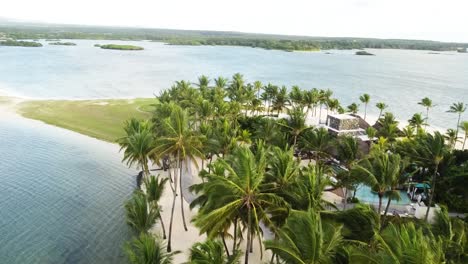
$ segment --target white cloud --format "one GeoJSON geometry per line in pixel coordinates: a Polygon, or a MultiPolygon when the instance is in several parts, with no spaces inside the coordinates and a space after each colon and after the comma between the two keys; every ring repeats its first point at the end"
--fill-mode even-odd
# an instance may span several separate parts
{"type": "Polygon", "coordinates": [[[220,30],[297,35],[324,36],[340,36],[425,39],[468,42],[468,20],[466,14],[468,7],[468,1],[464,0],[315,0],[291,0],[287,1],[265,0],[238,0],[234,1],[218,0],[170,0],[166,1],[148,0],[40,0],[20,0],[10,1],[4,0],[0,7],[0,17],[5,17],[59,23],[156,27],[162,28],[220,30]]]}

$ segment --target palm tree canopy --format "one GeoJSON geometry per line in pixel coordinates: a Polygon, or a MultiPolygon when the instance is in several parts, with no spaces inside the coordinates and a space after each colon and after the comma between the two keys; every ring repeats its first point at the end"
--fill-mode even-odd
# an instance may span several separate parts
{"type": "Polygon", "coordinates": [[[382,195],[391,189],[399,179],[401,171],[400,165],[402,160],[398,154],[381,153],[376,156],[367,158],[361,161],[353,167],[353,172],[365,184],[372,188],[372,190],[382,195]]]}
{"type": "Polygon", "coordinates": [[[361,95],[359,98],[362,103],[367,104],[370,102],[370,95],[365,93],[366,94],[361,95]]]}
{"type": "Polygon", "coordinates": [[[203,139],[203,135],[197,135],[190,127],[186,110],[182,110],[179,106],[175,105],[172,110],[170,117],[163,120],[162,125],[163,136],[158,138],[155,142],[155,148],[150,152],[156,154],[159,158],[170,153],[180,159],[190,158],[194,161],[194,157],[202,157],[201,147],[203,139]]]}
{"type": "Polygon", "coordinates": [[[274,226],[270,219],[273,214],[287,214],[289,211],[289,205],[280,197],[275,194],[268,191],[263,191],[263,186],[267,164],[266,155],[265,150],[259,150],[256,155],[247,147],[243,146],[239,146],[226,159],[218,159],[215,163],[218,169],[213,173],[206,176],[207,181],[198,185],[198,189],[202,190],[203,194],[207,196],[206,202],[200,209],[198,214],[194,220],[195,225],[199,227],[200,233],[207,233],[210,238],[217,236],[221,230],[233,220],[236,215],[247,222],[246,215],[246,209],[249,207],[253,209],[252,215],[254,230],[257,234],[261,234],[258,225],[261,220],[268,227],[274,226]]]}
{"type": "Polygon", "coordinates": [[[321,219],[320,215],[312,210],[307,211],[293,211],[288,218],[286,223],[280,230],[278,236],[279,240],[269,240],[265,242],[265,248],[271,250],[287,263],[298,264],[333,263],[333,259],[343,240],[341,234],[341,226],[335,226],[330,223],[326,223],[321,219]]]}
{"type": "Polygon", "coordinates": [[[130,200],[126,202],[125,206],[127,218],[127,222],[136,232],[140,233],[144,233],[148,231],[154,224],[156,220],[159,215],[159,209],[155,207],[149,207],[147,204],[147,200],[144,194],[140,191],[136,191],[130,200]]]}
{"type": "Polygon", "coordinates": [[[147,121],[140,121],[136,119],[132,118],[131,120],[126,122],[124,129],[126,133],[126,136],[119,139],[117,141],[121,147],[120,150],[124,150],[123,162],[125,162],[129,167],[135,165],[141,166],[143,170],[147,170],[146,166],[149,160],[150,153],[154,145],[154,136],[151,129],[151,124],[147,121]]]}
{"type": "Polygon", "coordinates": [[[434,106],[432,100],[430,98],[426,97],[424,98],[419,102],[418,103],[418,104],[423,106],[427,108],[430,108],[434,106]]]}
{"type": "Polygon", "coordinates": [[[190,250],[189,263],[194,264],[231,264],[238,263],[240,256],[239,252],[235,252],[233,256],[227,257],[224,250],[223,245],[220,241],[216,240],[206,240],[208,241],[195,243],[190,250]]]}
{"type": "Polygon", "coordinates": [[[180,253],[180,251],[175,251],[170,253],[166,253],[165,246],[161,240],[149,234],[141,233],[138,237],[133,239],[125,244],[124,249],[130,263],[135,264],[171,264],[173,261],[173,255],[180,253]]]}
{"type": "Polygon", "coordinates": [[[458,113],[460,114],[466,111],[467,107],[467,104],[465,104],[462,102],[457,102],[459,103],[454,103],[452,104],[447,112],[454,113],[458,113]]]}

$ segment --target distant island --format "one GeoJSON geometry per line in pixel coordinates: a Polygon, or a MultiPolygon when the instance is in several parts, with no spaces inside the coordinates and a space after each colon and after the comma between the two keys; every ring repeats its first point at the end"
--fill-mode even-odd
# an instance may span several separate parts
{"type": "Polygon", "coordinates": [[[144,48],[139,46],[129,45],[123,45],[111,44],[101,45],[97,44],[94,46],[104,49],[124,50],[143,50],[144,48]],[[98,45],[100,46],[95,46],[98,45]]]}
{"type": "Polygon", "coordinates": [[[61,40],[59,39],[46,39],[44,40],[48,42],[52,41],[56,41],[56,42],[61,40]]]}
{"type": "Polygon", "coordinates": [[[354,54],[357,55],[371,56],[375,56],[375,54],[370,53],[366,51],[358,51],[354,54]]]}
{"type": "Polygon", "coordinates": [[[51,45],[56,45],[71,46],[75,46],[78,44],[71,42],[52,42],[48,44],[51,45]]]}
{"type": "Polygon", "coordinates": [[[60,39],[81,39],[104,40],[125,40],[134,41],[145,40],[161,42],[171,45],[189,45],[194,46],[205,45],[228,46],[239,46],[287,51],[312,51],[337,49],[341,50],[364,49],[404,49],[438,51],[455,51],[468,48],[468,43],[457,43],[422,40],[388,39],[367,38],[333,37],[290,36],[282,35],[245,33],[241,32],[221,31],[183,30],[116,27],[90,26],[56,25],[32,23],[17,24],[13,23],[5,23],[0,26],[0,34],[8,38],[20,40],[41,39],[55,40],[60,39]]]}
{"type": "Polygon", "coordinates": [[[44,46],[40,43],[31,41],[22,41],[10,40],[6,40],[4,41],[0,41],[0,46],[12,46],[29,47],[40,47],[44,46]]]}

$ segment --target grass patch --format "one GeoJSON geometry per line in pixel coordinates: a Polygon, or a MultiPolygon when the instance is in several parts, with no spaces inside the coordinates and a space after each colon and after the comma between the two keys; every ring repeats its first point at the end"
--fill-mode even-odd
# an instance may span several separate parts
{"type": "Polygon", "coordinates": [[[150,117],[152,108],[151,104],[155,103],[155,99],[149,98],[141,98],[138,99],[82,100],[77,101],[63,100],[54,100],[28,101],[20,103],[18,107],[18,112],[25,117],[42,121],[46,123],[67,129],[102,140],[113,142],[124,135],[123,126],[124,122],[133,117],[140,119],[146,119],[150,117]]]}

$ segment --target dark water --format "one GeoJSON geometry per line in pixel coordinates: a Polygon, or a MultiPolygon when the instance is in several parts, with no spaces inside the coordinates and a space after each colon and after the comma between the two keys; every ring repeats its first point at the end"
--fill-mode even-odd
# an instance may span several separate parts
{"type": "Polygon", "coordinates": [[[0,263],[126,263],[121,248],[124,241],[129,238],[129,231],[125,223],[123,202],[131,193],[135,184],[133,176],[135,172],[121,165],[117,147],[109,144],[70,132],[45,125],[38,122],[17,118],[9,119],[0,117],[0,263]]]}

